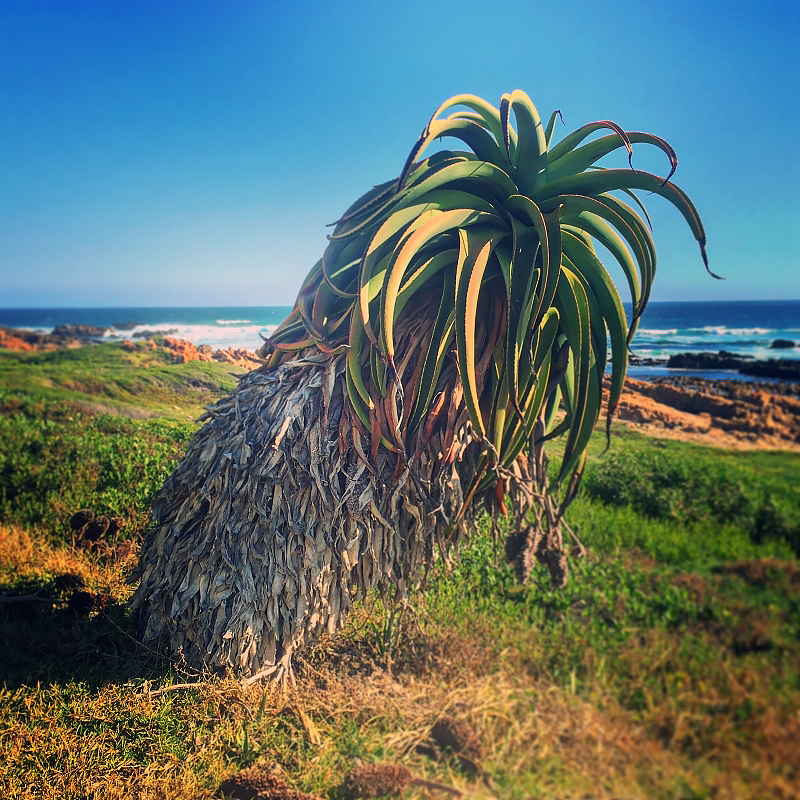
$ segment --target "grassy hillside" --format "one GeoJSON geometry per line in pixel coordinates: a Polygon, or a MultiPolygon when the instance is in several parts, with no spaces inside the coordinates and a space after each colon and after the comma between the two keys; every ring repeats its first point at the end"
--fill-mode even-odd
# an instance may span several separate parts
{"type": "Polygon", "coordinates": [[[230,365],[200,362],[173,365],[164,351],[151,349],[145,342],[130,353],[117,344],[108,343],[76,349],[34,353],[0,352],[0,520],[63,541],[69,529],[65,524],[73,512],[89,505],[97,514],[125,518],[127,536],[142,533],[153,493],[169,472],[193,431],[204,406],[237,385],[230,365]]]}
{"type": "Polygon", "coordinates": [[[172,364],[170,355],[162,349],[152,349],[147,342],[140,342],[133,351],[127,351],[118,343],[103,343],[75,349],[40,352],[19,352],[0,350],[0,387],[12,397],[21,396],[48,401],[62,401],[78,409],[94,413],[108,412],[137,419],[157,416],[175,419],[193,419],[202,410],[202,406],[236,385],[234,373],[242,373],[242,369],[214,362],[190,362],[186,364],[172,364]]]}
{"type": "MultiPolygon", "coordinates": [[[[146,530],[148,502],[182,450],[205,403],[235,384],[226,367],[213,364],[169,365],[154,353],[103,346],[62,353],[0,356],[0,633],[0,792],[4,797],[103,798],[211,798],[220,782],[246,765],[279,766],[288,784],[332,799],[342,797],[342,776],[356,761],[399,761],[417,774],[486,798],[745,798],[800,797],[800,565],[797,560],[800,457],[794,454],[725,452],[618,431],[608,454],[598,433],[590,472],[568,518],[589,552],[574,564],[568,588],[554,592],[545,573],[518,588],[487,528],[478,531],[452,568],[440,565],[409,606],[390,607],[374,596],[352,615],[345,630],[308,652],[297,665],[298,686],[283,692],[192,672],[139,644],[125,604],[132,590],[124,581],[136,558],[128,542],[146,530]],[[126,522],[101,548],[73,546],[68,517],[82,507],[126,522]],[[430,729],[442,715],[460,718],[474,731],[480,745],[461,758],[431,746],[430,729]]],[[[418,786],[407,797],[445,796],[418,786]]]]}

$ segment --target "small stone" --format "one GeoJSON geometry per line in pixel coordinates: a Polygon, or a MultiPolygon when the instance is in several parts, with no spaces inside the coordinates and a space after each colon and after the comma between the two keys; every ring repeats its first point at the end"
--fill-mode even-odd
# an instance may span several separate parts
{"type": "Polygon", "coordinates": [[[480,759],[482,755],[482,746],[475,731],[466,721],[449,716],[442,716],[434,725],[431,731],[431,736],[439,747],[443,749],[449,748],[454,752],[465,756],[471,759],[480,759]]]}
{"type": "Polygon", "coordinates": [[[379,763],[377,764],[366,764],[355,767],[346,774],[343,786],[345,796],[348,800],[360,798],[376,798],[388,795],[400,795],[412,781],[412,773],[404,766],[399,764],[379,763]]]}

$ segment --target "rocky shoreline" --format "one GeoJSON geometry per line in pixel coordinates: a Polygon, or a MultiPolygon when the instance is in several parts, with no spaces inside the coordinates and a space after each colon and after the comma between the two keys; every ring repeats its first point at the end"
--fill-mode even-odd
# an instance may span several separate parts
{"type": "MultiPolygon", "coordinates": [[[[670,376],[626,380],[625,390],[616,410],[615,418],[650,435],[687,439],[724,447],[800,450],[800,360],[772,359],[757,361],[722,351],[718,353],[687,354],[672,357],[666,366],[673,369],[734,370],[749,376],[778,377],[779,381],[712,380],[678,373],[670,376]]],[[[129,352],[145,346],[166,351],[175,364],[193,361],[215,361],[230,364],[248,370],[255,368],[255,352],[239,348],[217,349],[169,336],[172,331],[157,331],[146,334],[144,341],[123,340],[120,345],[129,352]]],[[[0,327],[0,348],[29,351],[42,351],[86,346],[101,340],[108,329],[82,325],[58,326],[49,334],[0,327]]],[[[635,357],[632,364],[649,365],[635,357]]],[[[658,362],[654,366],[665,366],[664,362],[658,362]]]]}
{"type": "MultiPolygon", "coordinates": [[[[712,371],[733,371],[747,376],[776,379],[782,381],[800,381],[800,358],[770,358],[761,360],[721,350],[717,352],[686,353],[671,355],[667,361],[650,358],[643,358],[632,355],[629,362],[633,366],[643,366],[676,369],[712,371]]],[[[777,340],[771,344],[772,349],[788,349],[796,347],[794,343],[787,340],[777,340]]]]}
{"type": "Polygon", "coordinates": [[[645,433],[737,449],[774,449],[800,451],[800,385],[744,382],[740,380],[712,380],[683,376],[648,380],[628,379],[614,417],[645,433]]]}
{"type": "MultiPolygon", "coordinates": [[[[87,325],[58,325],[49,334],[0,326],[0,348],[22,351],[48,351],[89,346],[102,340],[109,328],[87,325]]],[[[160,348],[171,356],[173,363],[186,363],[192,361],[215,361],[229,364],[249,370],[253,369],[255,352],[240,348],[215,349],[207,345],[195,345],[191,342],[165,335],[174,331],[152,331],[133,337],[144,341],[145,346],[155,349],[160,348]]],[[[123,340],[119,343],[125,350],[132,351],[138,347],[137,343],[131,340],[123,340]]]]}

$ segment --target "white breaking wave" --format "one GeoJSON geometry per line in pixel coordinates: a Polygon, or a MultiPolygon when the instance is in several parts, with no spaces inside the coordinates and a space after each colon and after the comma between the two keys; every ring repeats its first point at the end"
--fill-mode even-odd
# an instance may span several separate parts
{"type": "Polygon", "coordinates": [[[229,320],[223,319],[219,319],[215,321],[219,325],[241,325],[250,324],[252,320],[246,319],[235,319],[229,320]]]}
{"type": "Polygon", "coordinates": [[[770,328],[752,327],[754,328],[733,328],[725,326],[705,326],[699,329],[699,330],[705,333],[710,333],[720,336],[731,335],[735,336],[758,335],[765,335],[775,332],[770,328]]]}
{"type": "Polygon", "coordinates": [[[149,334],[155,333],[189,341],[196,345],[205,344],[217,349],[238,348],[252,350],[258,349],[264,341],[260,335],[269,336],[276,330],[277,325],[244,324],[240,325],[226,324],[227,325],[190,324],[170,322],[137,325],[129,330],[111,330],[105,335],[112,339],[144,338],[149,334]]]}

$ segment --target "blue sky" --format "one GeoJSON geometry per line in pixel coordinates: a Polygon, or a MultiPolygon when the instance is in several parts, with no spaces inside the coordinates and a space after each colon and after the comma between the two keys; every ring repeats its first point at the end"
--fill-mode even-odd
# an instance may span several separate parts
{"type": "MultiPolygon", "coordinates": [[[[795,1],[557,2],[358,2],[178,1],[5,0],[0,15],[0,306],[291,305],[301,282],[326,245],[326,226],[370,186],[396,176],[431,111],[452,94],[470,91],[496,103],[503,92],[522,87],[545,116],[560,107],[566,133],[591,120],[610,119],[629,129],[654,132],[672,143],[681,160],[674,180],[692,197],[706,225],[711,266],[728,280],[716,282],[705,273],[692,236],[677,211],[659,197],[648,198],[660,260],[653,300],[800,298],[800,5],[795,1]]],[[[638,145],[633,165],[666,174],[662,155],[638,145]]]]}

